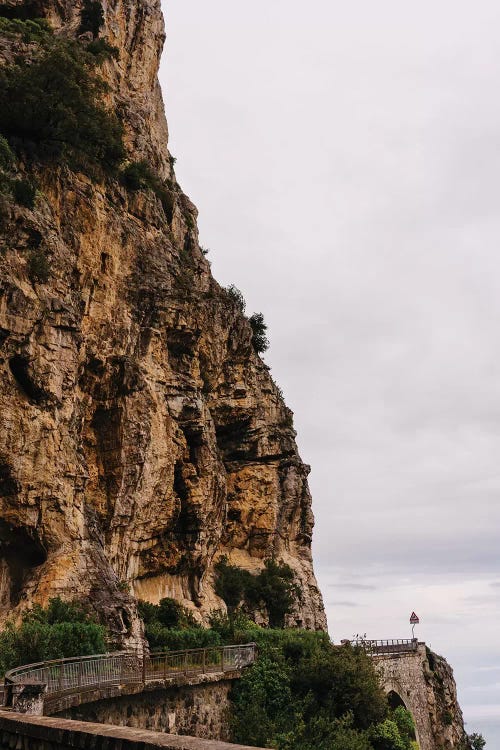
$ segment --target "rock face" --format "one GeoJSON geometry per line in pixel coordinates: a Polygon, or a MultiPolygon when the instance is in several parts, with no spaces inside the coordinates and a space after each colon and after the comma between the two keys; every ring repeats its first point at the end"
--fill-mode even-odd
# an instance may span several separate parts
{"type": "MultiPolygon", "coordinates": [[[[118,58],[104,63],[103,73],[110,85],[109,102],[123,117],[127,150],[131,161],[147,160],[169,187],[162,203],[151,190],[128,191],[116,180],[96,181],[61,166],[35,170],[41,193],[33,210],[10,203],[0,242],[0,609],[1,618],[54,596],[88,598],[106,617],[117,637],[131,642],[141,636],[134,597],[156,602],[164,596],[172,596],[204,618],[212,609],[224,607],[213,588],[213,567],[220,555],[249,570],[260,570],[272,555],[293,567],[301,592],[291,623],[309,628],[326,628],[323,603],[313,574],[311,552],[312,514],[306,467],[298,456],[291,416],[262,359],[253,351],[251,327],[232,299],[215,282],[198,243],[195,208],[177,185],[167,147],[167,128],[156,74],[165,34],[159,0],[104,0],[104,36],[119,50],[118,58]],[[53,270],[47,283],[32,283],[27,272],[27,251],[34,235],[40,238],[53,270]]],[[[45,16],[59,35],[77,36],[82,4],[80,0],[32,0],[37,15],[45,16]]],[[[0,65],[23,53],[22,41],[0,39],[0,65]]],[[[9,0],[0,10],[24,4],[9,0]]]]}
{"type": "Polygon", "coordinates": [[[428,650],[424,664],[424,670],[427,686],[429,714],[436,750],[469,749],[469,744],[464,727],[463,715],[457,699],[457,691],[452,668],[444,658],[428,650]]]}

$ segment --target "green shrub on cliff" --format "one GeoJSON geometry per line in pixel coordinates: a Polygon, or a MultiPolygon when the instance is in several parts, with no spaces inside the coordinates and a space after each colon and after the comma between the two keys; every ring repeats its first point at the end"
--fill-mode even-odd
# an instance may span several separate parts
{"type": "Polygon", "coordinates": [[[255,351],[259,354],[265,353],[269,347],[269,341],[267,337],[267,325],[264,320],[264,317],[262,313],[255,313],[248,319],[252,329],[252,344],[255,351]]]}
{"type": "Polygon", "coordinates": [[[45,19],[38,18],[30,19],[6,18],[0,16],[0,35],[10,38],[15,38],[20,37],[26,43],[30,43],[43,41],[52,34],[51,27],[45,19]]]}
{"type": "Polygon", "coordinates": [[[146,160],[135,162],[131,162],[125,166],[121,174],[121,181],[128,190],[134,192],[140,190],[152,190],[160,202],[169,223],[172,222],[175,200],[175,195],[152,168],[146,160]]]}
{"type": "Polygon", "coordinates": [[[103,653],[106,649],[106,632],[104,627],[96,623],[79,605],[67,603],[58,598],[50,599],[47,609],[36,606],[25,614],[19,626],[9,622],[0,634],[0,673],[4,674],[7,670],[20,665],[73,656],[103,653]]]}
{"type": "Polygon", "coordinates": [[[98,36],[100,30],[104,24],[104,12],[102,4],[99,0],[84,0],[84,2],[81,14],[80,33],[84,33],[89,32],[93,34],[94,39],[98,36]]]}
{"type": "Polygon", "coordinates": [[[102,58],[86,50],[85,46],[71,40],[56,39],[41,46],[32,60],[19,59],[16,63],[3,68],[0,74],[0,134],[8,140],[11,148],[27,158],[69,163],[71,167],[92,174],[104,171],[113,172],[124,159],[123,128],[117,117],[104,106],[103,96],[108,87],[95,70],[102,58]]]}
{"type": "Polygon", "coordinates": [[[270,628],[282,628],[286,617],[292,610],[294,602],[298,594],[298,590],[294,583],[294,574],[289,566],[272,560],[266,560],[264,569],[254,576],[248,571],[228,563],[227,558],[223,556],[215,567],[216,574],[215,591],[224,601],[229,612],[233,612],[242,602],[245,609],[250,612],[264,607],[268,614],[270,628]]]}

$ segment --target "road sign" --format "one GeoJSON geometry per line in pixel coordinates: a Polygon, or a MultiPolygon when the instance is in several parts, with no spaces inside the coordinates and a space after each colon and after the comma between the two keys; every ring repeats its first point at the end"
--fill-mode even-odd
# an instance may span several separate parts
{"type": "Polygon", "coordinates": [[[410,624],[415,625],[415,624],[419,624],[419,618],[414,611],[411,615],[410,618],[410,624]]]}

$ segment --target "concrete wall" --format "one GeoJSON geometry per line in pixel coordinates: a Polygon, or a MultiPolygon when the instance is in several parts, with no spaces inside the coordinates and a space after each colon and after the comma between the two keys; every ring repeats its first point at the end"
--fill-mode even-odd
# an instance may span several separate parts
{"type": "Polygon", "coordinates": [[[0,711],[0,750],[80,750],[84,748],[88,750],[157,750],[252,750],[248,747],[192,737],[183,737],[125,727],[103,726],[96,724],[72,721],[54,717],[36,717],[0,711]]]}
{"type": "Polygon", "coordinates": [[[159,690],[149,690],[133,695],[124,695],[71,708],[57,714],[59,717],[99,723],[139,728],[148,730],[220,740],[230,739],[229,721],[230,717],[229,694],[232,684],[231,680],[222,680],[213,683],[177,686],[159,690]]]}

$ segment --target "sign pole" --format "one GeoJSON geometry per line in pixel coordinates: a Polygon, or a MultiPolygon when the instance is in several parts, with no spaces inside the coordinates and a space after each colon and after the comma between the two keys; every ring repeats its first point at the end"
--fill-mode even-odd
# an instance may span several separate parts
{"type": "Polygon", "coordinates": [[[410,618],[410,623],[412,626],[412,640],[416,640],[415,639],[414,629],[416,624],[419,624],[419,618],[414,611],[411,615],[410,618]]]}

